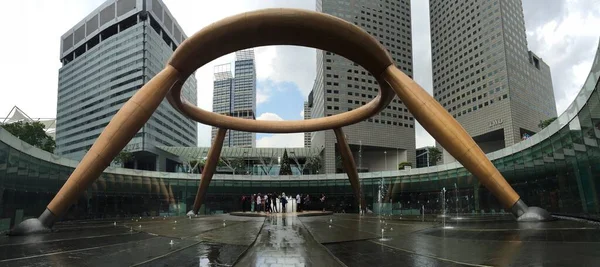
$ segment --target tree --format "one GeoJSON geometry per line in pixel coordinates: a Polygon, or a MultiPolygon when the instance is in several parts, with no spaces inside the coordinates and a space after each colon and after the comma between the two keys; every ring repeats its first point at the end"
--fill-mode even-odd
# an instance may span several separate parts
{"type": "Polygon", "coordinates": [[[124,166],[126,163],[131,161],[134,160],[134,156],[131,152],[125,151],[121,151],[113,160],[113,162],[124,167],[124,166]]]}
{"type": "Polygon", "coordinates": [[[429,166],[435,166],[440,161],[442,156],[442,152],[435,147],[430,147],[428,148],[429,160],[429,166]]]}
{"type": "Polygon", "coordinates": [[[287,153],[287,149],[284,149],[284,153],[282,159],[279,175],[292,175],[292,172],[289,158],[287,153]]]}
{"type": "Polygon", "coordinates": [[[412,167],[412,163],[408,162],[402,162],[398,164],[398,170],[404,170],[406,166],[411,167],[412,167]]]}
{"type": "Polygon", "coordinates": [[[321,170],[322,166],[321,158],[318,156],[314,157],[311,157],[307,159],[305,164],[305,168],[308,169],[311,174],[314,174],[321,170]]]}
{"type": "Polygon", "coordinates": [[[546,120],[540,120],[540,123],[538,125],[539,128],[543,129],[547,127],[549,125],[555,120],[558,118],[556,117],[551,118],[546,120]]]}
{"type": "Polygon", "coordinates": [[[26,122],[20,121],[13,123],[2,125],[2,127],[12,134],[28,144],[32,145],[48,152],[53,153],[55,148],[55,142],[52,137],[46,134],[44,124],[40,122],[26,122]]]}
{"type": "Polygon", "coordinates": [[[195,159],[190,161],[189,162],[190,168],[190,172],[193,173],[201,173],[204,167],[206,160],[207,159],[195,159]]]}
{"type": "Polygon", "coordinates": [[[242,158],[236,158],[230,161],[231,167],[233,170],[235,175],[237,169],[238,171],[244,169],[246,166],[246,161],[242,158]]]}

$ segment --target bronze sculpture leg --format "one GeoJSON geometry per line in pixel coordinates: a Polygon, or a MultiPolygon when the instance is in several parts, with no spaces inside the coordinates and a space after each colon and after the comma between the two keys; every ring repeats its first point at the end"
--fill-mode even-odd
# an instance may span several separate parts
{"type": "Polygon", "coordinates": [[[363,195],[360,189],[360,183],[358,174],[355,162],[348,144],[346,141],[344,134],[341,128],[335,128],[334,132],[336,136],[344,169],[347,174],[354,193],[359,205],[361,212],[366,210],[366,203],[363,195]]]}
{"type": "Polygon", "coordinates": [[[129,99],[111,120],[82,160],[39,218],[26,220],[13,229],[9,234],[14,235],[19,235],[38,232],[48,232],[58,218],[64,215],[72,204],[76,203],[81,194],[97,179],[104,170],[147,121],[166,95],[171,87],[179,78],[179,72],[172,67],[168,66],[158,74],[129,99]]]}
{"type": "Polygon", "coordinates": [[[522,221],[531,220],[545,220],[550,219],[550,215],[544,210],[534,207],[528,208],[517,194],[461,125],[430,95],[414,81],[394,66],[390,66],[382,75],[416,119],[441,145],[482,183],[493,195],[497,197],[503,206],[522,221]]]}
{"type": "Polygon", "coordinates": [[[194,203],[193,209],[188,212],[187,215],[196,215],[198,211],[203,203],[208,187],[213,176],[219,161],[222,148],[227,129],[219,128],[217,134],[213,143],[209,151],[207,159],[205,163],[204,168],[201,175],[201,179],[200,183],[194,203]]]}

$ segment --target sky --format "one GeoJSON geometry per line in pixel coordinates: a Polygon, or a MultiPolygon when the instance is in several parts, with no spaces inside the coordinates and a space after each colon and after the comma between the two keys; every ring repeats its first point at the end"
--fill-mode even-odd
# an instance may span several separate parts
{"type": "MultiPolygon", "coordinates": [[[[0,81],[0,118],[5,117],[15,104],[32,118],[55,118],[56,114],[60,37],[68,30],[101,4],[104,0],[20,0],[3,2],[4,12],[0,19],[0,23],[3,27],[3,40],[0,44],[0,81]]],[[[555,98],[559,115],[568,107],[580,89],[589,71],[600,36],[600,7],[595,0],[522,0],[529,48],[551,67],[555,98]]],[[[274,120],[297,120],[303,118],[303,103],[311,89],[315,76],[316,57],[314,49],[290,46],[269,46],[255,49],[257,69],[257,119],[274,120]]],[[[209,1],[187,0],[163,0],[170,11],[188,36],[208,25],[228,16],[257,9],[278,7],[314,10],[315,0],[231,0],[209,1]]],[[[411,0],[412,12],[414,79],[431,94],[432,83],[428,0],[411,0]]],[[[234,62],[234,55],[228,55],[213,61],[199,69],[196,74],[198,82],[198,106],[207,110],[212,110],[212,86],[214,65],[234,62]]],[[[293,134],[257,134],[257,147],[303,147],[303,133],[293,134]]],[[[416,130],[416,142],[418,147],[434,144],[434,139],[418,124],[416,130]]],[[[199,124],[199,146],[210,146],[210,126],[199,124]]]]}

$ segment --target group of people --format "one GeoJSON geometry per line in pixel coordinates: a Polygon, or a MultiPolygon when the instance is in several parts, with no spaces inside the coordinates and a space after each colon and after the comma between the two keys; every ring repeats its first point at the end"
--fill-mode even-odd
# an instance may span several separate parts
{"type": "MultiPolygon", "coordinates": [[[[282,194],[272,193],[261,194],[261,193],[250,195],[252,196],[243,195],[241,199],[242,209],[243,212],[249,211],[252,212],[266,212],[270,213],[277,212],[286,212],[286,206],[288,201],[292,200],[293,196],[286,196],[284,192],[280,193],[282,194]],[[279,200],[280,207],[278,204],[277,200],[279,200]]],[[[296,206],[296,212],[301,212],[311,204],[311,197],[307,194],[298,194],[295,196],[296,206]]],[[[323,211],[325,210],[325,195],[322,193],[320,200],[323,211]]]]}

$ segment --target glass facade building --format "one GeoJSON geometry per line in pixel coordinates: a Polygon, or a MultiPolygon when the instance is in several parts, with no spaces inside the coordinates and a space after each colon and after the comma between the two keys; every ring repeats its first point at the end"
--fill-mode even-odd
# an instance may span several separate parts
{"type": "MultiPolygon", "coordinates": [[[[235,52],[236,59],[234,65],[234,73],[232,76],[230,64],[216,65],[214,71],[213,112],[229,116],[253,120],[256,119],[256,68],[253,49],[248,49],[235,52]]],[[[256,133],[230,130],[227,130],[223,146],[226,147],[256,147],[256,133]]],[[[211,139],[213,141],[217,133],[217,128],[212,126],[211,139]]]]}
{"type": "MultiPolygon", "coordinates": [[[[104,3],[61,37],[61,66],[59,73],[56,136],[57,154],[80,161],[114,115],[131,96],[162,69],[173,52],[186,37],[181,28],[161,0],[109,0],[104,3]]],[[[130,167],[141,169],[167,171],[172,170],[174,162],[169,160],[167,155],[161,153],[155,146],[197,146],[197,123],[185,117],[164,100],[148,121],[124,149],[134,153],[136,159],[130,167]]],[[[196,79],[193,74],[184,84],[182,93],[184,98],[193,104],[197,103],[196,79]]]]}

